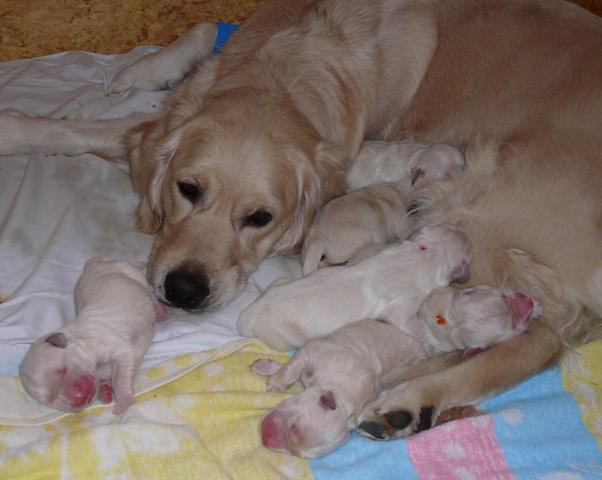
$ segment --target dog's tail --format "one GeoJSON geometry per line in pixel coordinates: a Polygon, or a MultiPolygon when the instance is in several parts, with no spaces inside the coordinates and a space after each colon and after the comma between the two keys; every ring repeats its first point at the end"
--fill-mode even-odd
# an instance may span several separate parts
{"type": "Polygon", "coordinates": [[[303,250],[302,254],[303,272],[303,277],[314,271],[318,269],[320,263],[323,258],[326,247],[324,243],[320,241],[311,242],[308,248],[303,250]]]}

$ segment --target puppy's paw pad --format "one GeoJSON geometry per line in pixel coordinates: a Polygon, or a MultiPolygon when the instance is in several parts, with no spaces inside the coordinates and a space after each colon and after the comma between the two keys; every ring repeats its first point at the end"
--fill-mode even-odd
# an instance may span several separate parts
{"type": "Polygon", "coordinates": [[[250,365],[251,372],[256,374],[265,376],[272,375],[280,369],[281,365],[272,359],[263,358],[257,360],[250,365]]]}
{"type": "Polygon", "coordinates": [[[98,398],[103,404],[107,404],[111,402],[113,399],[113,393],[112,389],[109,384],[105,381],[101,381],[98,392],[98,398]]]}

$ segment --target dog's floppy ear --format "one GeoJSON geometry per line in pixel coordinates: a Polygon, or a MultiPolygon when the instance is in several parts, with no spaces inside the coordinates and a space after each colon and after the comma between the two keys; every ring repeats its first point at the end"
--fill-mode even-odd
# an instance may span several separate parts
{"type": "Polygon", "coordinates": [[[160,194],[167,167],[180,142],[180,130],[176,129],[167,133],[167,119],[165,117],[155,122],[147,122],[130,131],[126,137],[130,167],[130,174],[134,188],[140,196],[140,201],[136,211],[136,221],[138,229],[147,233],[156,233],[162,226],[164,215],[160,200],[160,194]]]}
{"type": "Polygon", "coordinates": [[[453,267],[451,274],[451,280],[459,283],[465,283],[469,281],[471,276],[469,266],[465,261],[460,264],[453,267]]]}
{"type": "Polygon", "coordinates": [[[285,255],[298,252],[305,235],[310,226],[314,216],[321,207],[335,197],[343,194],[346,187],[345,178],[349,159],[341,149],[322,140],[317,145],[311,158],[301,154],[296,162],[296,169],[298,185],[298,192],[297,209],[291,224],[284,234],[276,243],[270,252],[271,256],[285,255]]]}

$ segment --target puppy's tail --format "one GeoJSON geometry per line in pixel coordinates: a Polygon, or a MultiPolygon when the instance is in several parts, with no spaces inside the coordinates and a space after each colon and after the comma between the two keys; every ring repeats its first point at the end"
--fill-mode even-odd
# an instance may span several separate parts
{"type": "Polygon", "coordinates": [[[308,248],[304,249],[302,257],[303,269],[303,277],[314,271],[318,269],[320,262],[324,256],[325,246],[320,240],[316,242],[311,242],[308,248]]]}

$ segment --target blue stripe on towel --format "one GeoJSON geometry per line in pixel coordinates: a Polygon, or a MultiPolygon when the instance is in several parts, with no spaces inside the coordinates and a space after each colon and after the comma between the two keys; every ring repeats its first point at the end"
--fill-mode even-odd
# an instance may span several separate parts
{"type": "Polygon", "coordinates": [[[307,460],[315,480],[390,479],[416,480],[418,479],[411,464],[404,439],[390,442],[377,442],[362,437],[354,431],[350,441],[332,453],[323,458],[307,460]]]}
{"type": "Polygon", "coordinates": [[[602,477],[602,457],[594,437],[587,430],[582,421],[576,399],[562,390],[562,378],[560,368],[556,366],[528,380],[511,390],[481,404],[481,409],[493,414],[495,435],[500,445],[508,466],[518,479],[529,479],[572,480],[602,477]]]}

